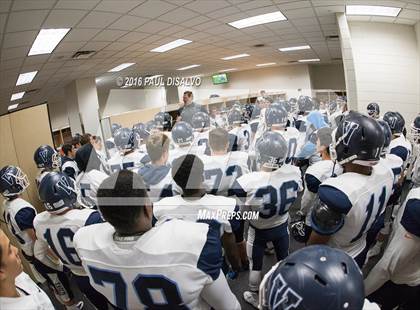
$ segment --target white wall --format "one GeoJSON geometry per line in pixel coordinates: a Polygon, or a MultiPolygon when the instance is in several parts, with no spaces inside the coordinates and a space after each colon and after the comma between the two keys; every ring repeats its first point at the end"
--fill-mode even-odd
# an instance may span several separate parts
{"type": "Polygon", "coordinates": [[[321,89],[342,90],[346,89],[344,73],[343,64],[327,64],[323,65],[309,65],[309,71],[310,75],[311,85],[313,89],[321,89]]]}
{"type": "Polygon", "coordinates": [[[180,100],[185,90],[193,90],[195,100],[208,99],[211,94],[217,94],[222,97],[241,95],[251,93],[256,93],[263,89],[268,92],[281,91],[287,92],[287,97],[296,97],[299,95],[298,88],[302,89],[302,94],[311,94],[311,86],[308,65],[285,66],[265,68],[236,72],[227,72],[229,82],[226,84],[213,85],[211,77],[203,77],[201,86],[197,87],[179,87],[178,90],[180,100]]]}
{"type": "Polygon", "coordinates": [[[51,127],[53,131],[64,128],[69,127],[69,120],[66,106],[63,101],[57,101],[55,102],[48,102],[49,113],[50,115],[51,127]]]}
{"type": "Polygon", "coordinates": [[[365,111],[368,103],[372,101],[378,102],[381,107],[381,114],[389,110],[399,111],[406,119],[406,123],[410,123],[414,117],[420,111],[419,66],[418,47],[414,26],[372,22],[349,22],[351,35],[357,86],[358,110],[365,111]]]}

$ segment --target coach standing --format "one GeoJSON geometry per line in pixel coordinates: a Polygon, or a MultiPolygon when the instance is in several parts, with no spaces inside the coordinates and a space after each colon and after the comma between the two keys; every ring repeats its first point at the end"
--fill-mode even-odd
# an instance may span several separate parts
{"type": "Polygon", "coordinates": [[[192,119],[193,115],[197,112],[204,112],[208,114],[208,112],[206,108],[194,102],[193,101],[193,95],[191,91],[185,91],[183,95],[183,104],[178,110],[178,114],[177,121],[182,121],[180,120],[187,122],[191,124],[192,119]]]}

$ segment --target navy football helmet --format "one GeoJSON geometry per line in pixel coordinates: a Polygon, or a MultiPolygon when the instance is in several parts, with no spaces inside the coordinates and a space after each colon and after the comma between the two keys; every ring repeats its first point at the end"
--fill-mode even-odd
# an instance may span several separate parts
{"type": "Polygon", "coordinates": [[[149,133],[149,134],[153,132],[153,131],[157,129],[157,125],[155,121],[153,120],[148,121],[145,125],[146,127],[146,129],[149,133]]]}
{"type": "Polygon", "coordinates": [[[186,145],[192,142],[194,137],[193,132],[193,130],[190,124],[182,121],[176,123],[171,132],[173,141],[177,144],[183,146],[181,145],[186,145]]]}
{"type": "Polygon", "coordinates": [[[56,169],[60,168],[61,164],[61,160],[59,155],[51,146],[47,145],[43,145],[39,147],[35,150],[34,156],[34,160],[36,164],[37,167],[41,169],[56,169]]]}
{"type": "Polygon", "coordinates": [[[363,279],[361,271],[353,259],[343,251],[323,245],[314,245],[305,247],[293,253],[272,268],[265,276],[260,286],[260,309],[267,310],[282,310],[286,309],[309,310],[363,309],[365,295],[363,279]]]}
{"type": "Polygon", "coordinates": [[[393,112],[390,111],[386,112],[383,118],[384,121],[386,121],[391,129],[393,135],[399,135],[403,132],[405,124],[405,121],[401,114],[397,112],[393,112]]]}
{"type": "Polygon", "coordinates": [[[116,123],[113,123],[111,126],[111,133],[114,138],[114,136],[117,130],[121,129],[122,127],[122,126],[116,123]]]}
{"type": "Polygon", "coordinates": [[[274,107],[270,106],[266,111],[265,116],[267,126],[270,127],[274,125],[282,126],[285,127],[287,123],[288,117],[288,115],[286,111],[281,107],[274,107]]]}
{"type": "Polygon", "coordinates": [[[290,98],[288,102],[291,108],[291,112],[296,112],[298,109],[297,99],[295,98],[290,98]]]}
{"type": "Polygon", "coordinates": [[[418,115],[414,120],[410,127],[409,137],[410,141],[414,144],[419,144],[420,142],[420,115],[418,115]]]}
{"type": "Polygon", "coordinates": [[[20,168],[16,166],[9,165],[4,167],[0,171],[0,193],[5,197],[13,197],[22,194],[29,185],[30,184],[26,175],[20,168]]]}
{"type": "Polygon", "coordinates": [[[147,126],[143,123],[138,123],[133,125],[133,131],[138,134],[141,140],[146,140],[149,136],[150,134],[146,127],[147,126]]]}
{"type": "Polygon", "coordinates": [[[137,146],[139,138],[138,134],[133,130],[128,128],[120,128],[116,133],[114,138],[114,142],[116,146],[119,150],[129,150],[133,149],[137,146]]]}
{"type": "Polygon", "coordinates": [[[154,120],[155,122],[157,127],[160,129],[165,130],[170,130],[172,126],[172,116],[167,112],[159,112],[155,115],[154,120]]]}
{"type": "Polygon", "coordinates": [[[232,108],[228,115],[228,124],[230,125],[234,125],[241,124],[242,122],[242,115],[241,111],[235,108],[232,108]]]}
{"type": "Polygon", "coordinates": [[[261,108],[257,105],[255,106],[254,107],[251,115],[251,119],[253,120],[259,118],[261,113],[261,108]]]}
{"type": "Polygon", "coordinates": [[[384,144],[382,154],[383,155],[387,154],[388,148],[392,139],[392,133],[390,128],[387,122],[383,121],[385,120],[378,119],[377,122],[381,125],[384,135],[385,141],[384,139],[384,144]]]}
{"type": "Polygon", "coordinates": [[[276,169],[282,166],[287,156],[288,149],[286,140],[284,138],[280,133],[276,132],[266,131],[258,140],[256,144],[256,148],[257,162],[262,166],[267,168],[276,169]]]}
{"type": "Polygon", "coordinates": [[[377,121],[370,117],[354,111],[350,111],[343,119],[333,133],[333,141],[330,147],[331,158],[338,161],[342,165],[349,162],[365,166],[372,166],[378,163],[385,139],[382,128],[377,121]]]}
{"type": "Polygon", "coordinates": [[[243,118],[247,121],[251,119],[253,111],[255,106],[252,104],[249,103],[245,104],[245,105],[243,109],[243,118]]]}
{"type": "Polygon", "coordinates": [[[205,129],[210,127],[210,118],[208,114],[204,112],[197,112],[193,115],[191,123],[193,128],[196,129],[205,129]]]}
{"type": "Polygon", "coordinates": [[[376,119],[379,118],[380,113],[380,109],[379,104],[375,102],[372,102],[367,105],[367,111],[368,115],[376,119]]]}
{"type": "Polygon", "coordinates": [[[313,110],[314,104],[312,98],[308,96],[300,96],[297,102],[299,112],[309,112],[313,110]]]}
{"type": "Polygon", "coordinates": [[[64,211],[75,206],[77,199],[77,193],[75,189],[75,184],[73,179],[69,177],[64,173],[60,172],[51,172],[46,175],[42,180],[38,188],[40,200],[42,201],[45,207],[49,212],[54,213],[59,213],[64,211]]]}
{"type": "Polygon", "coordinates": [[[333,100],[329,102],[328,105],[328,111],[331,113],[335,112],[337,109],[338,105],[336,101],[333,100]]]}

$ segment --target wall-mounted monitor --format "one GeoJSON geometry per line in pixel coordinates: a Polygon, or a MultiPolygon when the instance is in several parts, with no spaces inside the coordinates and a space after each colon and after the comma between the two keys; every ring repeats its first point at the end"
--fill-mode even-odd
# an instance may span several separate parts
{"type": "Polygon", "coordinates": [[[222,73],[218,74],[212,75],[212,80],[214,85],[228,83],[228,78],[226,73],[222,73]]]}

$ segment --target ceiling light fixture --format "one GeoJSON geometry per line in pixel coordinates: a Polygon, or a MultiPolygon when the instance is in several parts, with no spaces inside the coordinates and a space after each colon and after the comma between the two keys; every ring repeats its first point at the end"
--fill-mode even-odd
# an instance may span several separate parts
{"type": "Polygon", "coordinates": [[[378,16],[382,16],[397,17],[402,9],[403,8],[395,7],[380,6],[360,5],[346,5],[346,15],[363,15],[378,16]]]}
{"type": "Polygon", "coordinates": [[[192,64],[194,65],[185,66],[187,67],[183,67],[176,69],[179,71],[187,70],[193,68],[201,66],[197,64],[192,64]]]}
{"type": "Polygon", "coordinates": [[[16,93],[12,94],[11,99],[11,101],[17,100],[22,98],[24,96],[25,92],[18,92],[20,93],[16,93]]]}
{"type": "Polygon", "coordinates": [[[279,48],[279,51],[284,52],[300,50],[304,50],[312,48],[308,45],[303,45],[301,46],[287,47],[283,48],[279,48]]]}
{"type": "Polygon", "coordinates": [[[235,71],[238,69],[236,68],[230,68],[228,69],[221,70],[218,72],[226,72],[235,71]]]}
{"type": "Polygon", "coordinates": [[[19,104],[12,104],[14,105],[10,105],[8,108],[9,111],[17,108],[19,104]]]}
{"type": "Polygon", "coordinates": [[[241,54],[225,57],[220,59],[225,60],[230,60],[240,58],[247,57],[251,55],[244,53],[242,54],[241,54]]]}
{"type": "Polygon", "coordinates": [[[124,64],[120,64],[120,65],[113,68],[108,71],[109,72],[117,72],[125,69],[135,64],[136,63],[122,63],[124,64]]]}
{"type": "Polygon", "coordinates": [[[72,28],[63,28],[59,29],[41,29],[38,34],[28,54],[28,56],[38,55],[43,54],[47,54],[51,53],[64,37],[70,30],[72,28]]]}
{"type": "Polygon", "coordinates": [[[273,62],[269,62],[271,63],[264,63],[255,65],[258,67],[261,67],[274,65],[277,63],[273,62]]]}
{"type": "Polygon", "coordinates": [[[36,75],[38,71],[31,71],[33,72],[29,72],[20,74],[16,83],[16,87],[17,86],[25,84],[31,83],[34,78],[36,75]]]}
{"type": "Polygon", "coordinates": [[[240,29],[249,27],[259,25],[270,23],[278,21],[284,21],[288,19],[279,11],[275,12],[254,16],[252,17],[246,18],[232,22],[228,23],[231,26],[235,28],[240,29]]]}
{"type": "Polygon", "coordinates": [[[306,62],[318,62],[321,60],[318,58],[316,59],[303,59],[297,61],[299,62],[303,62],[301,63],[306,62]]]}
{"type": "Polygon", "coordinates": [[[149,51],[152,52],[157,52],[162,53],[190,43],[192,43],[192,41],[190,40],[182,39],[178,39],[174,41],[173,41],[158,47],[151,50],[149,51]]]}

